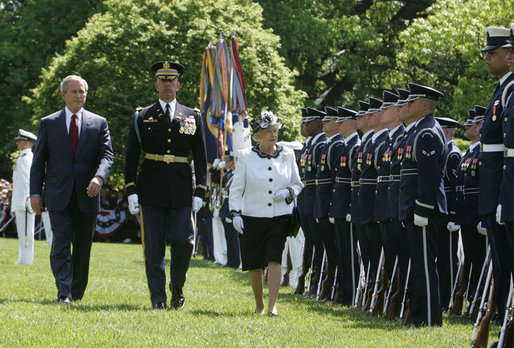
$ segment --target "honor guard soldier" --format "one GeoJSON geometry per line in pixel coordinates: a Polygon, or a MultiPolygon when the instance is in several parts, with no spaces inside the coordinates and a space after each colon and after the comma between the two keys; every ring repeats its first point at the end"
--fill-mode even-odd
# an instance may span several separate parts
{"type": "Polygon", "coordinates": [[[398,106],[395,105],[400,96],[387,90],[383,90],[383,97],[384,102],[381,107],[382,114],[381,121],[382,128],[389,130],[388,135],[376,148],[374,161],[377,172],[377,180],[374,213],[374,220],[379,223],[379,226],[384,254],[384,278],[377,296],[380,301],[379,306],[375,306],[373,314],[379,314],[378,310],[382,309],[381,302],[387,288],[389,281],[393,282],[392,289],[396,290],[397,288],[393,281],[394,268],[398,264],[397,255],[397,244],[391,220],[388,213],[388,196],[390,177],[390,169],[394,145],[399,137],[404,134],[404,128],[403,124],[399,122],[398,106]]]}
{"type": "MultiPolygon", "coordinates": [[[[369,279],[370,261],[369,246],[367,242],[366,234],[364,226],[360,222],[359,213],[359,190],[360,186],[359,181],[361,173],[363,161],[363,155],[373,135],[373,129],[369,125],[369,119],[367,113],[370,106],[368,102],[359,100],[359,109],[356,115],[357,123],[357,127],[363,134],[360,144],[351,160],[351,171],[352,175],[351,180],[352,195],[350,211],[346,218],[348,222],[354,223],[359,243],[360,254],[362,263],[366,272],[366,279],[369,279]]],[[[360,304],[365,305],[365,298],[368,291],[372,284],[367,281],[362,291],[362,296],[359,292],[358,296],[359,298],[356,304],[360,304]]]]}
{"type": "Polygon", "coordinates": [[[438,100],[444,94],[432,88],[413,83],[409,83],[410,94],[407,100],[409,104],[409,118],[416,122],[415,133],[407,138],[405,154],[401,164],[400,199],[400,208],[399,217],[406,227],[411,253],[410,286],[410,308],[412,315],[412,325],[417,327],[422,325],[433,326],[442,326],[442,315],[439,298],[439,288],[436,264],[436,232],[442,215],[447,213],[443,179],[444,165],[447,153],[445,137],[441,128],[433,116],[438,100]]]}
{"type": "Polygon", "coordinates": [[[343,146],[340,146],[335,156],[335,162],[332,175],[334,183],[330,208],[329,215],[334,222],[337,247],[339,256],[337,268],[337,291],[339,294],[339,300],[334,299],[334,303],[340,303],[346,306],[351,306],[356,296],[357,283],[360,271],[357,252],[357,243],[356,232],[352,223],[346,220],[346,216],[350,213],[351,191],[351,163],[352,157],[356,155],[356,151],[360,144],[360,139],[357,131],[356,116],[357,111],[341,107],[337,107],[338,117],[336,121],[339,133],[344,139],[343,146]]]}
{"type": "Polygon", "coordinates": [[[311,128],[312,141],[306,154],[307,158],[305,172],[304,201],[303,212],[305,223],[302,227],[305,227],[304,234],[309,235],[313,242],[314,247],[309,291],[308,295],[312,298],[317,297],[318,291],[318,284],[321,276],[323,256],[324,252],[323,243],[319,225],[313,215],[316,190],[316,177],[317,167],[321,160],[321,154],[327,142],[327,136],[322,130],[322,120],[325,116],[325,112],[309,107],[307,109],[308,117],[312,117],[308,127],[311,128]]]}
{"type": "Polygon", "coordinates": [[[505,227],[496,222],[496,211],[499,199],[500,186],[503,173],[504,157],[505,150],[501,116],[502,116],[503,106],[501,100],[505,87],[514,79],[514,74],[510,72],[507,63],[507,50],[501,47],[508,43],[510,31],[506,28],[488,27],[486,31],[487,35],[487,46],[481,51],[485,53],[486,66],[490,74],[496,76],[499,80],[494,91],[492,99],[488,106],[484,116],[484,121],[481,128],[481,151],[479,158],[480,174],[479,178],[480,182],[479,213],[481,217],[481,227],[486,228],[491,249],[493,264],[493,273],[495,281],[494,291],[498,305],[498,312],[503,319],[510,283],[508,275],[512,256],[512,252],[508,247],[508,242],[505,232],[505,227]]]}
{"type": "Polygon", "coordinates": [[[323,243],[327,258],[326,276],[322,283],[319,299],[325,303],[331,300],[332,289],[334,285],[336,268],[339,261],[339,255],[336,244],[336,240],[334,226],[329,220],[329,211],[332,199],[332,189],[333,185],[332,178],[332,173],[334,169],[336,154],[338,150],[343,144],[343,138],[338,132],[336,121],[338,117],[338,112],[336,108],[326,107],[325,110],[326,116],[322,119],[323,125],[323,130],[328,138],[326,144],[321,153],[320,161],[317,167],[316,176],[316,185],[315,200],[313,212],[313,216],[319,224],[319,231],[322,237],[323,243]]]}
{"type": "MultiPolygon", "coordinates": [[[[389,304],[386,314],[386,319],[391,320],[400,317],[402,300],[405,313],[405,304],[406,294],[404,295],[408,279],[410,257],[408,239],[404,226],[399,222],[399,194],[401,163],[405,148],[405,144],[407,137],[415,130],[415,121],[408,119],[408,104],[407,99],[411,91],[399,88],[397,90],[399,98],[394,106],[398,108],[398,121],[404,123],[403,132],[399,134],[392,145],[392,149],[389,173],[389,182],[387,199],[388,203],[388,216],[391,222],[394,241],[392,244],[396,246],[398,258],[398,275],[397,290],[389,297],[389,304]]],[[[394,138],[395,130],[391,132],[394,138]]]]}
{"type": "Polygon", "coordinates": [[[176,309],[184,306],[183,288],[193,248],[193,230],[191,210],[196,212],[201,208],[206,190],[206,157],[203,124],[200,114],[176,101],[176,93],[180,86],[178,78],[184,71],[184,67],[180,64],[168,61],[162,61],[151,65],[156,78],[155,87],[159,95],[157,102],[137,112],[131,124],[126,151],[125,180],[131,214],[138,214],[140,203],[142,237],[145,260],[145,265],[152,305],[156,309],[166,309],[165,271],[164,264],[166,242],[171,243],[170,282],[170,289],[172,293],[171,306],[176,309]],[[193,186],[191,167],[187,159],[191,153],[194,161],[194,171],[196,187],[193,192],[193,186]],[[144,155],[144,159],[138,176],[137,171],[142,151],[144,155]]]}
{"type": "Polygon", "coordinates": [[[38,138],[32,133],[19,128],[18,136],[16,138],[17,147],[20,153],[13,169],[11,210],[15,212],[17,232],[19,240],[19,256],[16,264],[33,264],[34,254],[34,226],[35,216],[28,202],[30,195],[30,170],[33,158],[32,147],[38,138]]]}
{"type": "MultiPolygon", "coordinates": [[[[455,206],[455,218],[454,223],[460,226],[461,230],[461,236],[464,254],[464,264],[462,276],[461,287],[469,289],[467,296],[468,300],[473,298],[475,291],[478,287],[478,283],[487,248],[486,230],[482,229],[483,235],[478,231],[477,226],[480,221],[478,212],[479,188],[479,171],[478,158],[480,151],[480,128],[483,122],[483,118],[486,108],[477,105],[472,109],[468,110],[468,120],[464,123],[465,129],[465,136],[471,141],[471,145],[462,158],[457,169],[455,206]]],[[[453,307],[450,313],[458,315],[462,312],[462,308],[453,307]]]]}
{"type": "MultiPolygon", "coordinates": [[[[361,173],[359,178],[358,215],[357,223],[363,225],[365,229],[364,237],[367,241],[370,258],[370,271],[369,275],[371,282],[375,281],[379,281],[380,257],[381,255],[382,243],[379,226],[375,219],[374,215],[377,178],[377,170],[375,166],[375,157],[377,148],[384,142],[388,135],[388,129],[384,128],[381,123],[381,108],[383,101],[377,98],[369,97],[369,104],[370,106],[367,112],[368,126],[373,129],[373,135],[367,145],[363,152],[362,157],[361,173]]],[[[374,299],[371,299],[370,305],[375,303],[374,299]]],[[[366,305],[365,310],[371,309],[366,305]]],[[[374,290],[378,289],[375,286],[374,290]]]]}
{"type": "MultiPolygon", "coordinates": [[[[312,138],[311,133],[311,128],[309,122],[313,120],[315,117],[308,116],[306,107],[301,109],[302,116],[300,122],[300,132],[302,136],[306,138],[305,143],[300,151],[297,161],[297,163],[299,174],[303,184],[305,185],[305,172],[308,152],[312,138]]],[[[302,263],[302,271],[298,278],[297,286],[295,290],[295,294],[302,295],[305,290],[305,278],[310,268],[312,257],[313,244],[311,235],[304,232],[304,238],[305,236],[302,263]]],[[[304,201],[305,190],[303,189],[297,197],[297,208],[300,216],[300,220],[302,231],[306,231],[305,223],[305,215],[303,215],[305,202],[304,201]]]]}
{"type": "Polygon", "coordinates": [[[446,159],[444,177],[444,185],[447,202],[447,207],[448,213],[443,220],[437,235],[437,265],[439,277],[440,293],[440,299],[443,312],[448,311],[452,290],[454,286],[455,277],[458,271],[457,249],[458,245],[458,233],[460,226],[455,223],[456,176],[458,166],[462,158],[462,154],[459,148],[455,145],[454,138],[456,128],[461,124],[457,121],[447,117],[437,117],[436,119],[445,134],[448,155],[446,159]]]}

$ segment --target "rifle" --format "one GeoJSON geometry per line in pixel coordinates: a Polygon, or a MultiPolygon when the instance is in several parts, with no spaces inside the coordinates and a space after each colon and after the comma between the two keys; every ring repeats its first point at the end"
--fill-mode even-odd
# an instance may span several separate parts
{"type": "Polygon", "coordinates": [[[392,290],[396,273],[397,269],[398,260],[398,256],[396,256],[391,280],[386,297],[382,315],[383,314],[386,314],[389,303],[390,297],[392,290]]]}
{"type": "Polygon", "coordinates": [[[365,306],[365,305],[367,301],[367,296],[368,288],[367,290],[369,280],[370,270],[370,261],[368,261],[368,263],[366,275],[364,285],[361,289],[362,293],[360,300],[361,298],[361,300],[359,304],[358,303],[359,307],[365,306]]]}
{"type": "Polygon", "coordinates": [[[406,296],[408,289],[408,284],[410,276],[411,262],[410,258],[409,260],[407,274],[405,282],[403,297],[402,299],[400,313],[400,317],[401,319],[404,315],[406,303],[406,296]]]}
{"type": "Polygon", "coordinates": [[[383,299],[384,290],[386,286],[386,278],[384,267],[385,260],[384,259],[384,250],[382,246],[377,272],[375,284],[371,302],[370,311],[371,315],[378,315],[378,313],[383,311],[384,297],[383,299]],[[380,288],[378,287],[380,284],[380,288]]]}
{"type": "Polygon", "coordinates": [[[470,303],[468,298],[469,294],[469,290],[471,282],[471,277],[473,268],[473,264],[471,264],[470,267],[469,274],[468,274],[466,290],[463,297],[465,299],[464,306],[464,313],[466,313],[468,306],[470,303]]]}
{"type": "MultiPolygon", "coordinates": [[[[326,250],[324,249],[322,262],[320,271],[320,275],[316,294],[316,299],[319,295],[321,290],[321,286],[323,279],[323,271],[325,266],[326,250]]],[[[328,267],[327,269],[327,277],[328,275],[328,267]]]]}
{"type": "Polygon", "coordinates": [[[449,308],[449,313],[455,315],[462,315],[463,300],[464,294],[468,279],[465,278],[464,269],[464,263],[459,261],[459,268],[458,266],[459,271],[457,273],[452,291],[450,300],[448,308],[449,308]],[[458,291],[455,293],[457,286],[459,275],[461,279],[461,285],[458,291]]]}
{"type": "Polygon", "coordinates": [[[473,300],[469,309],[469,311],[472,321],[474,317],[474,312],[478,298],[478,296],[483,277],[485,273],[485,270],[490,262],[491,258],[491,251],[490,246],[488,246],[486,254],[479,279],[477,285],[473,299],[473,300]]]}
{"type": "MultiPolygon", "coordinates": [[[[489,290],[489,310],[492,306],[493,294],[493,286],[489,286],[491,282],[492,272],[492,262],[489,263],[488,273],[485,282],[484,290],[482,296],[480,305],[471,339],[471,346],[472,348],[476,347],[480,347],[479,342],[475,339],[478,335],[479,325],[481,330],[482,337],[485,330],[489,331],[489,323],[483,322],[484,325],[482,327],[482,310],[484,307],[485,299],[489,290]]],[[[490,322],[492,315],[491,313],[489,320],[490,322]]],[[[485,347],[487,344],[487,337],[486,342],[485,347]]]]}
{"type": "MultiPolygon", "coordinates": [[[[500,335],[497,347],[501,347],[500,348],[504,347],[504,343],[505,341],[507,328],[509,320],[508,321],[511,310],[511,308],[513,293],[513,289],[514,285],[512,275],[511,276],[510,283],[510,287],[509,294],[507,300],[505,314],[503,321],[503,323],[501,328],[500,335]]],[[[512,341],[511,344],[509,345],[505,345],[505,347],[512,347],[512,341]]],[[[511,322],[511,326],[512,328],[512,324],[511,322]]]]}
{"type": "Polygon", "coordinates": [[[361,294],[363,286],[363,282],[365,281],[363,276],[362,273],[364,273],[364,267],[362,258],[359,258],[359,272],[360,270],[359,275],[357,288],[355,292],[354,303],[354,307],[359,307],[359,302],[361,299],[362,294],[361,294]]]}

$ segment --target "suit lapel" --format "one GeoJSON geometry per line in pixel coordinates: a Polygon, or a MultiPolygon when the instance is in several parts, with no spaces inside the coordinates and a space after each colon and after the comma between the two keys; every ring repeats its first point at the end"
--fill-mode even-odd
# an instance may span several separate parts
{"type": "Polygon", "coordinates": [[[57,126],[57,130],[59,138],[64,140],[65,145],[64,145],[67,150],[69,153],[69,155],[73,156],[73,154],[71,146],[69,139],[68,130],[66,124],[66,116],[65,109],[62,109],[61,113],[59,115],[56,120],[57,126]]]}
{"type": "Polygon", "coordinates": [[[77,148],[76,154],[77,156],[86,141],[87,136],[89,132],[89,128],[91,127],[91,118],[88,111],[84,110],[83,113],[83,117],[82,119],[80,132],[79,136],[79,140],[77,148]]]}

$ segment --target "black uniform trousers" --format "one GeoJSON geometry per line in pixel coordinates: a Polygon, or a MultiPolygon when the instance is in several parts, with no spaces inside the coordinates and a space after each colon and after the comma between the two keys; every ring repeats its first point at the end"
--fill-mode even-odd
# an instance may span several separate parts
{"type": "Polygon", "coordinates": [[[226,219],[223,219],[224,232],[226,240],[227,248],[227,262],[226,266],[238,269],[241,263],[240,251],[239,234],[233,226],[232,222],[227,222],[226,219]]]}
{"type": "Polygon", "coordinates": [[[440,213],[430,216],[427,226],[423,228],[415,225],[413,219],[406,220],[404,223],[408,235],[411,252],[410,289],[410,305],[412,316],[412,323],[417,326],[427,325],[432,326],[442,326],[442,313],[440,305],[439,290],[439,282],[436,261],[436,234],[440,227],[440,213]]]}
{"type": "Polygon", "coordinates": [[[302,273],[306,275],[308,270],[311,266],[313,253],[313,244],[312,233],[309,226],[307,221],[308,217],[300,214],[300,222],[302,230],[304,234],[305,240],[304,239],[303,259],[308,261],[308,265],[304,264],[301,266],[307,266],[307,269],[302,269],[302,273]]]}
{"type": "Polygon", "coordinates": [[[506,222],[505,225],[506,236],[509,243],[510,252],[511,258],[511,271],[513,274],[513,278],[514,276],[514,221],[509,221],[511,222],[506,222]]]}
{"type": "Polygon", "coordinates": [[[145,267],[151,298],[152,305],[162,302],[166,303],[166,296],[165,283],[166,279],[165,268],[165,249],[168,241],[171,246],[170,277],[170,287],[181,291],[186,279],[186,273],[188,269],[191,257],[193,246],[193,228],[191,214],[191,208],[187,207],[176,209],[145,205],[141,205],[141,218],[143,247],[145,259],[145,267]]]}
{"type": "Polygon", "coordinates": [[[200,237],[203,253],[204,260],[213,261],[215,260],[214,256],[213,247],[213,234],[212,217],[207,216],[205,217],[197,217],[198,232],[198,236],[200,237]]]}
{"type": "Polygon", "coordinates": [[[83,212],[79,209],[74,188],[71,199],[65,210],[61,211],[49,211],[49,215],[51,222],[52,230],[54,234],[50,256],[50,262],[52,271],[55,279],[58,292],[58,297],[67,296],[74,300],[79,300],[83,297],[88,281],[89,265],[91,248],[96,225],[97,212],[83,212]],[[70,249],[73,244],[73,250],[70,249]]]}
{"type": "MultiPolygon", "coordinates": [[[[468,277],[471,268],[471,274],[468,280],[468,290],[467,298],[472,299],[477,288],[487,249],[487,244],[486,237],[478,232],[476,224],[471,225],[461,225],[461,233],[464,255],[464,274],[468,277]]],[[[487,268],[485,268],[485,272],[487,272],[487,268]]]]}
{"type": "Polygon", "coordinates": [[[368,247],[370,259],[371,268],[370,269],[370,277],[373,276],[373,279],[369,279],[373,283],[376,279],[377,271],[379,267],[380,256],[383,243],[382,244],[382,239],[378,222],[370,222],[365,225],[366,234],[368,242],[368,247]]]}
{"type": "Polygon", "coordinates": [[[512,250],[509,249],[509,244],[504,225],[499,225],[496,221],[495,213],[482,215],[482,226],[486,228],[489,241],[491,248],[493,266],[494,286],[495,294],[498,306],[498,313],[500,318],[504,318],[506,304],[509,290],[510,282],[509,276],[511,269],[512,250]]]}
{"type": "Polygon", "coordinates": [[[314,248],[313,252],[312,271],[313,275],[310,280],[314,280],[318,281],[321,276],[322,269],[321,269],[323,261],[324,247],[321,229],[315,218],[311,216],[307,216],[305,220],[306,220],[306,226],[310,234],[311,234],[314,248]]]}
{"type": "Polygon", "coordinates": [[[406,229],[405,229],[404,225],[394,218],[390,223],[394,238],[393,246],[395,244],[398,258],[398,274],[400,281],[401,286],[405,287],[407,280],[408,266],[410,258],[411,258],[410,253],[409,241],[406,229]]]}
{"type": "Polygon", "coordinates": [[[389,279],[392,281],[392,276],[395,260],[397,256],[397,250],[396,239],[392,229],[393,226],[391,221],[380,221],[379,224],[380,231],[382,244],[384,249],[384,270],[387,277],[389,279]]]}
{"type": "MultiPolygon", "coordinates": [[[[320,228],[321,236],[323,240],[323,244],[326,251],[327,263],[327,274],[325,279],[329,282],[324,286],[328,286],[331,290],[335,280],[335,274],[337,266],[339,263],[339,257],[340,257],[337,246],[336,241],[335,229],[333,224],[331,224],[328,217],[318,218],[320,228]]],[[[329,297],[331,293],[330,291],[329,297]]]]}
{"type": "Polygon", "coordinates": [[[356,291],[360,270],[357,251],[357,241],[355,228],[354,224],[347,222],[345,218],[335,218],[335,232],[339,257],[337,276],[337,281],[343,306],[352,306],[356,296],[356,291]]]}
{"type": "Polygon", "coordinates": [[[449,309],[449,303],[453,289],[452,285],[458,272],[458,261],[457,257],[458,237],[458,231],[451,232],[446,228],[449,221],[449,215],[442,215],[441,220],[440,228],[436,233],[436,242],[437,248],[436,252],[437,258],[437,266],[439,278],[439,282],[440,300],[443,311],[449,309]]]}

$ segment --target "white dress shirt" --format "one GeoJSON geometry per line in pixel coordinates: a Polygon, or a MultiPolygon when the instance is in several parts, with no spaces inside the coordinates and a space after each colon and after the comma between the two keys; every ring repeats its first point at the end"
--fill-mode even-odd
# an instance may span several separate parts
{"type": "MultiPolygon", "coordinates": [[[[69,135],[69,130],[71,122],[72,116],[74,113],[70,111],[67,107],[65,107],[66,121],[66,130],[69,135]]],[[[78,130],[78,134],[80,138],[80,136],[81,126],[83,113],[84,109],[82,108],[75,114],[77,116],[76,123],[77,121],[78,130]]]]}
{"type": "Polygon", "coordinates": [[[164,102],[163,100],[159,99],[159,102],[164,114],[166,111],[166,105],[170,104],[170,121],[172,121],[174,117],[176,108],[176,103],[177,103],[176,99],[168,103],[164,102]]]}
{"type": "Polygon", "coordinates": [[[244,216],[273,218],[272,217],[291,214],[293,209],[293,203],[287,204],[285,200],[277,201],[273,199],[274,194],[280,190],[290,187],[297,196],[303,187],[300,179],[295,157],[294,151],[283,146],[276,158],[263,158],[252,148],[248,148],[240,151],[229,195],[229,206],[231,211],[241,211],[244,216]]]}

